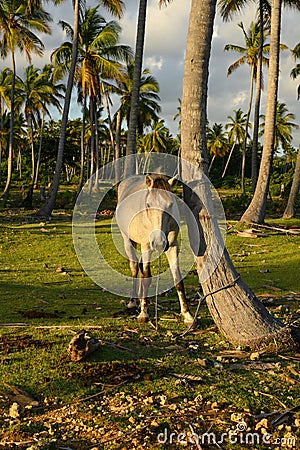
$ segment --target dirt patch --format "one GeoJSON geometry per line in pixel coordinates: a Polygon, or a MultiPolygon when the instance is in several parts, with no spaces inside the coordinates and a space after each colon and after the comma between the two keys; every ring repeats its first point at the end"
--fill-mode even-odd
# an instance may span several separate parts
{"type": "Polygon", "coordinates": [[[16,338],[9,336],[0,336],[0,353],[8,354],[14,351],[25,349],[34,348],[51,348],[54,343],[34,339],[29,335],[23,335],[25,336],[20,336],[16,338]]]}

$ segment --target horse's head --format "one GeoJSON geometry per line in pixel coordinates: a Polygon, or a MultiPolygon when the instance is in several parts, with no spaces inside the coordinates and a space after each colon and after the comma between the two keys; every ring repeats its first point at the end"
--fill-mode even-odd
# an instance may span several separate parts
{"type": "Polygon", "coordinates": [[[145,180],[147,187],[147,193],[145,199],[146,205],[146,211],[148,223],[148,229],[150,229],[149,238],[150,248],[159,252],[160,253],[167,250],[169,245],[168,238],[169,231],[175,231],[174,228],[178,228],[178,213],[176,201],[174,203],[174,197],[171,193],[171,189],[170,184],[164,176],[160,175],[151,175],[147,174],[145,180]]]}

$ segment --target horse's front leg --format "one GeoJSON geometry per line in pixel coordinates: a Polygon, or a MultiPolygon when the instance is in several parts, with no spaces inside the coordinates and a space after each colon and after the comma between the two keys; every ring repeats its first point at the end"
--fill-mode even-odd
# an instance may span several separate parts
{"type": "Polygon", "coordinates": [[[139,269],[138,268],[138,263],[135,246],[136,248],[136,245],[130,239],[123,235],[124,245],[125,251],[128,258],[128,263],[131,271],[132,279],[132,288],[131,297],[127,305],[127,309],[132,309],[137,307],[138,290],[138,280],[137,278],[139,269]]]}
{"type": "Polygon", "coordinates": [[[140,296],[140,313],[138,316],[138,321],[144,323],[149,320],[148,307],[148,292],[151,282],[151,272],[150,261],[152,252],[148,245],[144,246],[142,244],[141,249],[142,255],[139,263],[140,267],[141,276],[140,293],[139,298],[140,296]]]}
{"type": "Polygon", "coordinates": [[[176,290],[178,295],[180,306],[181,314],[183,318],[185,325],[189,327],[194,324],[194,319],[190,312],[187,302],[182,277],[179,266],[178,257],[178,243],[170,246],[168,250],[165,253],[167,257],[170,268],[173,278],[176,290]]]}

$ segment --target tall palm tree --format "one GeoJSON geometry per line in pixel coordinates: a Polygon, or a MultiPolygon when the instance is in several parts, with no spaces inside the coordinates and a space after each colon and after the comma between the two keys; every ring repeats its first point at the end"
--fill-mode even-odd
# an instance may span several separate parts
{"type": "MultiPolygon", "coordinates": [[[[81,8],[80,7],[81,3],[85,3],[85,0],[72,0],[74,11],[73,36],[72,49],[72,58],[69,70],[64,104],[62,117],[56,164],[55,172],[49,191],[48,198],[37,214],[41,216],[48,217],[50,216],[53,210],[60,180],[60,176],[63,164],[63,159],[66,136],[66,131],[71,99],[75,71],[77,60],[79,37],[80,13],[81,8]]],[[[122,0],[100,0],[100,3],[111,13],[117,17],[121,18],[123,11],[123,4],[122,0]]]]}
{"type": "MultiPolygon", "coordinates": [[[[147,5],[147,0],[139,0],[139,8],[136,38],[135,57],[133,79],[131,103],[127,142],[126,154],[129,155],[136,153],[136,135],[138,124],[138,116],[139,94],[140,84],[143,62],[146,17],[147,5]]],[[[135,168],[130,163],[125,169],[129,174],[135,172],[135,168]]],[[[171,0],[159,0],[159,5],[161,6],[171,2],[171,0]]]]}
{"type": "Polygon", "coordinates": [[[175,120],[179,119],[178,128],[180,132],[181,126],[181,98],[178,98],[178,100],[177,113],[173,116],[173,120],[175,120]]]}
{"type": "MultiPolygon", "coordinates": [[[[291,52],[292,52],[292,55],[295,61],[297,61],[297,59],[300,59],[300,43],[298,43],[291,52]]],[[[296,79],[300,74],[300,63],[297,63],[295,67],[291,70],[291,74],[290,74],[293,79],[296,79]]],[[[297,99],[299,100],[300,98],[300,83],[297,89],[297,99]]]]}
{"type": "Polygon", "coordinates": [[[161,152],[166,153],[168,150],[168,145],[170,142],[170,134],[169,130],[165,125],[163,120],[158,120],[153,122],[151,131],[146,134],[141,138],[141,142],[139,147],[142,151],[147,153],[154,152],[161,152]]]}
{"type": "MultiPolygon", "coordinates": [[[[295,9],[300,10],[300,0],[272,0],[271,14],[270,25],[271,23],[270,46],[270,57],[268,77],[268,87],[266,113],[266,120],[267,124],[261,164],[257,183],[253,198],[249,206],[243,215],[240,221],[262,223],[264,219],[272,164],[273,147],[275,130],[274,131],[278,85],[279,63],[280,33],[281,25],[281,8],[283,4],[295,9]]],[[[243,9],[248,3],[244,0],[220,0],[224,4],[235,5],[231,10],[235,12],[243,9]]]]}
{"type": "MultiPolygon", "coordinates": [[[[296,118],[293,113],[289,113],[285,103],[277,102],[276,109],[275,127],[274,148],[275,153],[279,148],[279,144],[283,150],[288,149],[293,139],[292,131],[298,129],[299,125],[292,121],[296,118]]],[[[261,133],[262,137],[265,133],[266,125],[265,119],[265,115],[260,115],[263,120],[261,124],[261,133]]]]}
{"type": "Polygon", "coordinates": [[[61,101],[64,97],[63,93],[65,92],[65,85],[59,81],[62,79],[62,73],[58,70],[51,64],[46,64],[41,71],[41,77],[45,80],[45,84],[48,88],[43,96],[43,102],[41,106],[40,115],[38,123],[39,133],[39,144],[38,153],[35,170],[34,187],[35,189],[38,183],[39,171],[42,150],[43,134],[45,122],[45,116],[47,115],[51,118],[50,110],[47,108],[51,106],[55,108],[60,112],[62,111],[61,105],[61,101]]]}
{"type": "Polygon", "coordinates": [[[300,147],[299,145],[297,156],[294,175],[291,188],[289,195],[288,201],[284,212],[283,214],[283,218],[291,218],[295,217],[296,213],[298,197],[298,195],[300,187],[300,147]]]}
{"type": "Polygon", "coordinates": [[[230,122],[225,124],[225,129],[228,130],[228,137],[231,144],[231,149],[225,166],[222,174],[222,178],[224,178],[231,158],[234,150],[236,146],[240,146],[245,140],[246,127],[247,119],[247,114],[243,113],[243,111],[239,108],[238,110],[234,110],[234,116],[227,116],[228,119],[230,119],[230,122]]]}
{"type": "Polygon", "coordinates": [[[223,124],[214,123],[212,127],[207,126],[207,147],[212,158],[208,170],[209,174],[213,164],[216,157],[224,157],[228,150],[228,141],[227,136],[223,129],[223,124]]]}
{"type": "Polygon", "coordinates": [[[6,185],[1,197],[8,197],[12,174],[14,137],[13,133],[14,127],[15,101],[16,65],[15,52],[18,49],[22,54],[24,52],[30,63],[32,52],[41,56],[44,47],[42,41],[30,30],[35,30],[46,33],[51,33],[48,24],[51,16],[41,9],[32,9],[29,15],[24,2],[19,0],[0,0],[0,54],[2,58],[6,58],[10,52],[12,63],[11,103],[10,101],[11,120],[9,142],[8,165],[6,185]]]}
{"type": "MultiPolygon", "coordinates": [[[[239,345],[249,345],[253,347],[263,341],[280,342],[284,342],[284,347],[295,348],[300,339],[290,327],[285,326],[277,320],[273,318],[263,305],[258,301],[253,293],[238,275],[225,248],[219,261],[215,261],[216,268],[205,281],[202,276],[201,285],[210,311],[221,332],[232,342],[239,345]]],[[[206,145],[207,101],[208,70],[216,2],[215,0],[192,0],[187,39],[184,69],[182,104],[182,157],[207,174],[208,162],[206,145]]],[[[184,191],[184,198],[196,220],[203,239],[199,240],[192,236],[191,243],[196,256],[196,267],[200,276],[205,265],[208,248],[213,246],[219,247],[221,238],[214,217],[213,211],[207,211],[208,205],[204,209],[202,204],[187,185],[184,191]]],[[[211,193],[206,183],[199,183],[202,188],[204,204],[211,205],[211,193]]],[[[190,184],[196,181],[188,170],[188,174],[183,172],[183,178],[190,184]]]]}
{"type": "Polygon", "coordinates": [[[33,67],[33,65],[28,65],[24,71],[24,80],[20,80],[18,87],[20,94],[23,100],[25,116],[29,132],[30,142],[31,140],[32,166],[32,184],[35,184],[36,160],[36,154],[34,146],[34,132],[37,128],[37,126],[43,115],[48,114],[50,118],[51,116],[48,106],[51,105],[56,107],[60,112],[61,108],[59,99],[63,98],[59,91],[63,89],[63,85],[57,86],[54,85],[51,79],[51,68],[48,66],[42,70],[33,67]]]}
{"type": "MultiPolygon", "coordinates": [[[[150,125],[152,120],[158,121],[158,115],[161,109],[159,104],[160,98],[158,94],[159,90],[159,85],[157,80],[154,76],[150,74],[150,70],[146,68],[142,71],[140,81],[138,105],[137,127],[136,131],[138,135],[142,135],[145,126],[150,125]]],[[[129,128],[133,89],[134,79],[134,61],[131,59],[123,69],[122,77],[118,81],[118,90],[116,91],[120,97],[120,106],[121,120],[126,120],[127,128],[129,128]]]]}
{"type": "MultiPolygon", "coordinates": [[[[247,113],[242,159],[242,192],[245,193],[245,172],[246,154],[248,131],[253,99],[253,88],[258,76],[258,68],[260,59],[264,65],[268,66],[269,59],[265,55],[269,49],[269,45],[263,45],[261,52],[260,26],[260,22],[251,22],[249,29],[246,31],[242,22],[238,25],[242,30],[245,41],[245,47],[233,44],[227,44],[224,49],[226,51],[234,51],[242,55],[239,59],[229,66],[227,74],[228,76],[240,66],[246,63],[250,66],[251,75],[250,76],[250,87],[248,108],[247,113]]],[[[265,33],[264,38],[265,40],[266,35],[265,33]]],[[[261,76],[259,72],[259,78],[261,76]]]]}
{"type": "MultiPolygon", "coordinates": [[[[79,192],[82,186],[83,178],[84,140],[84,132],[86,119],[87,101],[89,102],[90,115],[94,117],[93,122],[96,126],[92,128],[93,136],[90,142],[94,148],[90,149],[92,154],[96,153],[96,159],[99,163],[99,158],[97,155],[97,147],[98,139],[94,138],[97,131],[97,108],[107,100],[105,89],[106,81],[121,77],[120,63],[127,60],[133,56],[130,47],[119,44],[119,38],[121,31],[121,27],[114,21],[106,22],[104,18],[98,13],[98,7],[84,9],[82,13],[82,20],[80,28],[80,41],[78,47],[78,54],[74,82],[76,83],[78,92],[77,101],[83,106],[81,156],[82,163],[80,181],[78,188],[79,192]]],[[[52,53],[52,59],[53,63],[60,66],[63,65],[66,71],[71,61],[72,51],[73,29],[67,22],[60,22],[63,28],[70,40],[66,41],[52,53]]],[[[97,172],[98,166],[97,163],[95,169],[97,172]]]]}

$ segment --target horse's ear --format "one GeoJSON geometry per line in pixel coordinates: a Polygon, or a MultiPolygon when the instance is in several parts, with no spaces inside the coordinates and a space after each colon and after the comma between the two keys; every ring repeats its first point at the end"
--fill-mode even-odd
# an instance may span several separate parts
{"type": "Polygon", "coordinates": [[[152,175],[147,174],[145,178],[146,185],[150,188],[153,186],[153,182],[154,182],[151,176],[152,175]]]}
{"type": "Polygon", "coordinates": [[[168,180],[169,185],[172,187],[174,187],[176,185],[177,181],[177,175],[175,175],[175,176],[169,179],[168,180]]]}

